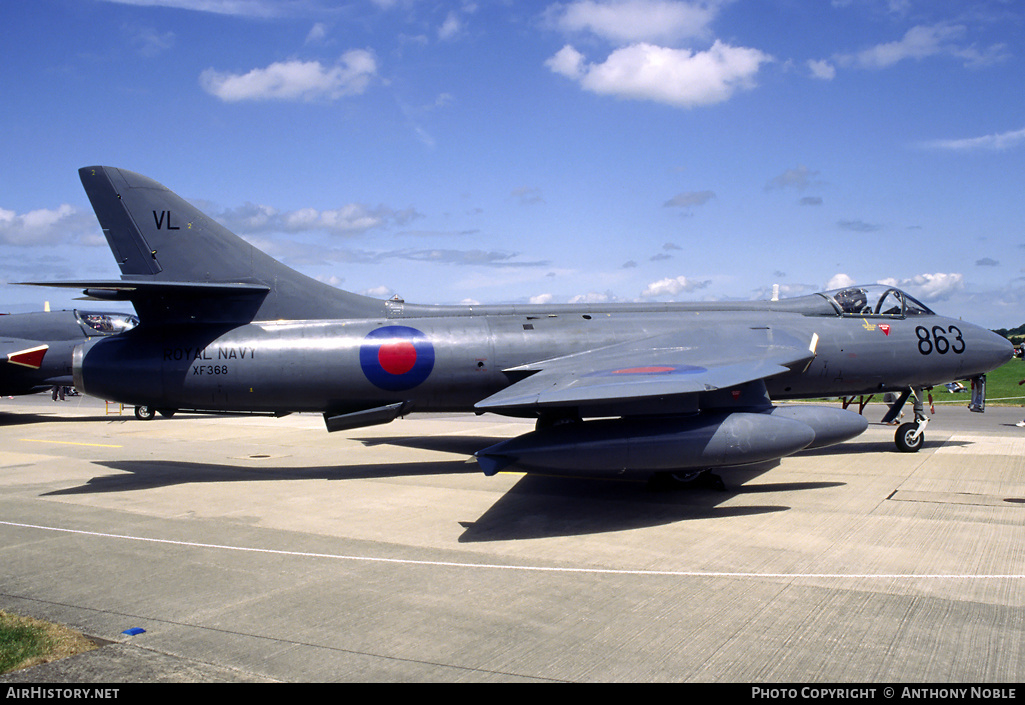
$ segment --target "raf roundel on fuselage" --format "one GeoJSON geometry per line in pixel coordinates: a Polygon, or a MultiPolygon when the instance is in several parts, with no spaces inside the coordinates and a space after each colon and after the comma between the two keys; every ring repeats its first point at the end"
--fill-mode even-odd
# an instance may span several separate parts
{"type": "Polygon", "coordinates": [[[385,326],[368,334],[360,348],[359,357],[362,370],[367,379],[377,387],[387,391],[404,391],[414,388],[426,380],[434,368],[435,354],[433,345],[424,333],[414,328],[405,326],[385,326]]]}

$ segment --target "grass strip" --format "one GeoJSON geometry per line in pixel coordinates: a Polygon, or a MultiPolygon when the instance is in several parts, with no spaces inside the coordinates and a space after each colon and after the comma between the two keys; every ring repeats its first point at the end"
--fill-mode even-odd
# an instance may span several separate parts
{"type": "Polygon", "coordinates": [[[0,674],[60,659],[97,648],[96,644],[80,633],[67,627],[27,617],[19,616],[0,610],[0,674]]]}

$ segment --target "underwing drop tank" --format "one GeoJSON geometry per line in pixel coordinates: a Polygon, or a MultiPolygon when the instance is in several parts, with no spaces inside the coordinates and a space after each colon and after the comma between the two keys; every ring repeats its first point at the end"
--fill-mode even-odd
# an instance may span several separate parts
{"type": "Polygon", "coordinates": [[[859,435],[868,426],[863,417],[852,412],[826,407],[778,407],[759,412],[705,413],[692,416],[606,419],[575,422],[537,430],[479,451],[475,456],[485,475],[493,475],[512,464],[523,470],[548,471],[569,474],[623,476],[645,476],[660,472],[742,465],[777,459],[807,448],[831,445],[859,435]]]}

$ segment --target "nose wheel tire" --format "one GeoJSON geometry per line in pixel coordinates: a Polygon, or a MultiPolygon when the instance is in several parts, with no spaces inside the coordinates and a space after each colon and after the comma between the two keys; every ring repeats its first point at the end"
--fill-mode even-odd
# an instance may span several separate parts
{"type": "Polygon", "coordinates": [[[899,426],[895,435],[895,442],[899,451],[911,453],[916,452],[921,448],[924,443],[925,438],[923,433],[915,437],[918,427],[918,423],[909,422],[899,426]]]}
{"type": "Polygon", "coordinates": [[[134,411],[136,418],[143,420],[149,420],[153,419],[155,415],[155,411],[152,407],[146,406],[136,406],[134,411]]]}

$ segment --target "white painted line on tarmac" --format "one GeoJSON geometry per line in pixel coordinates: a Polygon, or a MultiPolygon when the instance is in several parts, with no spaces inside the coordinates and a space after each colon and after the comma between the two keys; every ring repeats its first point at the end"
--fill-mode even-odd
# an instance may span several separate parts
{"type": "Polygon", "coordinates": [[[986,574],[978,575],[956,574],[860,574],[838,573],[776,573],[650,570],[624,569],[578,568],[419,560],[293,551],[202,543],[105,533],[4,521],[0,521],[0,525],[113,539],[165,544],[186,547],[312,558],[451,568],[501,570],[547,573],[572,573],[618,575],[720,578],[821,579],[891,579],[914,580],[931,579],[976,580],[1022,580],[1025,574],[986,574]]]}

